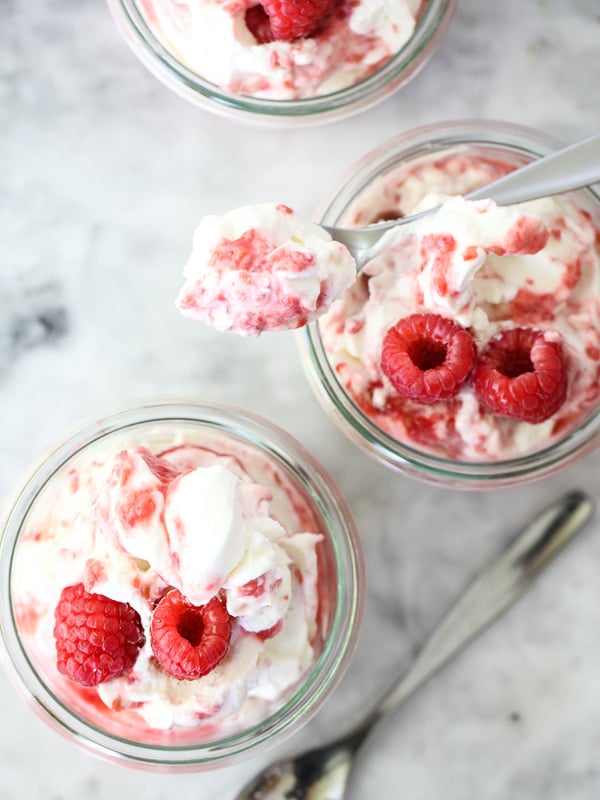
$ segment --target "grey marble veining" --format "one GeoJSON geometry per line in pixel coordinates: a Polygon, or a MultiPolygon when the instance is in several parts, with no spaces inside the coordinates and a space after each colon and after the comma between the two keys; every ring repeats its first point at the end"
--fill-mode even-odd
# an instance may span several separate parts
{"type": "MultiPolygon", "coordinates": [[[[206,330],[180,318],[172,306],[193,228],[203,214],[258,200],[279,199],[307,215],[356,158],[394,133],[425,122],[470,116],[487,116],[534,125],[571,141],[600,130],[600,6],[597,0],[464,0],[440,50],[411,84],[372,112],[323,128],[280,132],[241,127],[194,109],[165,89],[135,60],[117,34],[104,4],[90,0],[46,0],[42,4],[0,0],[0,406],[4,423],[0,439],[0,494],[4,495],[27,462],[52,438],[81,418],[136,398],[165,394],[233,402],[265,415],[301,439],[335,475],[354,511],[365,545],[370,590],[365,625],[355,658],[340,688],[320,714],[280,751],[297,749],[356,720],[365,704],[395,675],[469,578],[531,514],[564,488],[581,486],[599,498],[600,454],[543,483],[508,492],[464,494],[423,486],[391,474],[355,450],[327,421],[303,380],[292,335],[246,342],[206,330]]],[[[526,599],[374,735],[357,766],[350,797],[464,800],[596,800],[600,795],[600,525],[596,521],[534,587],[526,599]]],[[[155,776],[104,764],[75,749],[34,716],[2,674],[0,678],[0,800],[105,800],[142,794],[148,800],[226,800],[261,765],[254,761],[205,775],[155,776]]]]}

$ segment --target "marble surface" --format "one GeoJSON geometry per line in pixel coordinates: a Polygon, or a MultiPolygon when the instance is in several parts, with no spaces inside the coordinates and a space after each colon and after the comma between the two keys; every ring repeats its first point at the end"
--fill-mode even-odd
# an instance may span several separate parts
{"type": "MultiPolygon", "coordinates": [[[[308,214],[356,158],[394,133],[424,122],[469,116],[495,117],[537,126],[571,141],[600,129],[600,7],[597,0],[463,0],[447,36],[433,59],[407,88],[371,112],[325,128],[280,132],[241,127],[194,109],[164,88],[138,63],[121,40],[103,3],[92,0],[46,0],[43,4],[0,0],[0,235],[3,251],[0,279],[0,495],[4,495],[27,462],[51,439],[78,419],[136,398],[165,394],[234,402],[267,416],[300,438],[332,471],[352,506],[364,540],[369,583],[366,621],[356,656],[337,693],[312,723],[279,750],[285,753],[326,737],[355,720],[382,684],[395,676],[470,577],[530,515],[566,487],[580,486],[599,496],[600,454],[544,482],[508,492],[469,494],[436,489],[393,475],[358,452],[325,418],[303,379],[292,335],[246,341],[219,335],[178,317],[172,305],[194,226],[204,213],[258,200],[280,200],[308,214]]],[[[593,800],[600,796],[600,523],[596,521],[540,580],[522,602],[372,737],[356,768],[349,798],[406,796],[416,800],[526,800],[593,800]]],[[[103,800],[126,797],[227,800],[270,756],[206,775],[150,775],[102,763],[73,748],[34,715],[0,675],[0,799],[103,800]]]]}

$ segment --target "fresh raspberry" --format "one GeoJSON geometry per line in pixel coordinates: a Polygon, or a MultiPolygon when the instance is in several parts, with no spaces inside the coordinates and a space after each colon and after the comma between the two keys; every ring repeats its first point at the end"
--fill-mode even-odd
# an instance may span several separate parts
{"type": "Polygon", "coordinates": [[[381,367],[396,391],[402,396],[424,404],[428,404],[450,399],[456,395],[466,380],[474,362],[476,350],[473,340],[469,333],[451,320],[435,314],[414,314],[398,321],[385,335],[382,346],[381,367]]]}
{"type": "Polygon", "coordinates": [[[86,593],[83,583],[63,588],[55,613],[54,635],[56,640],[57,666],[60,673],[86,687],[95,686],[120,675],[132,668],[137,659],[139,650],[146,643],[140,616],[129,604],[113,600],[103,595],[86,593]]]}
{"type": "Polygon", "coordinates": [[[258,42],[262,44],[276,40],[289,42],[299,39],[308,37],[316,32],[326,21],[332,13],[338,0],[264,0],[261,4],[252,7],[246,11],[245,20],[247,26],[258,42]]]}
{"type": "Polygon", "coordinates": [[[567,388],[567,373],[561,345],[558,341],[549,340],[543,331],[526,328],[513,328],[502,332],[491,340],[479,357],[473,370],[472,381],[474,389],[482,403],[493,413],[535,423],[543,422],[557,412],[565,400],[567,388]]]}
{"type": "Polygon", "coordinates": [[[155,609],[151,623],[151,643],[154,654],[161,667],[171,676],[180,680],[189,680],[196,679],[212,671],[224,657],[228,649],[231,633],[231,622],[225,606],[218,598],[212,598],[205,606],[193,606],[178,590],[173,589],[164,596],[155,609]]]}
{"type": "Polygon", "coordinates": [[[245,14],[245,22],[247,27],[259,44],[265,44],[274,41],[274,37],[270,19],[262,5],[258,5],[248,8],[245,14]]]}

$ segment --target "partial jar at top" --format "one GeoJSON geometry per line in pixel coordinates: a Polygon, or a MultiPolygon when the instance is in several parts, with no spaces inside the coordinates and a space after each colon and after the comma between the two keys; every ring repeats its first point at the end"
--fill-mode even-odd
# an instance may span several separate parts
{"type": "MultiPolygon", "coordinates": [[[[293,30],[273,33],[274,19],[284,2],[205,0],[108,0],[116,23],[137,56],[165,84],[192,103],[219,114],[263,125],[294,126],[337,120],[363,110],[380,101],[409,81],[431,56],[446,31],[458,0],[338,0],[305,0],[304,14],[324,14],[323,19],[300,36],[293,30]]],[[[293,2],[290,13],[304,4],[293,2]]]]}

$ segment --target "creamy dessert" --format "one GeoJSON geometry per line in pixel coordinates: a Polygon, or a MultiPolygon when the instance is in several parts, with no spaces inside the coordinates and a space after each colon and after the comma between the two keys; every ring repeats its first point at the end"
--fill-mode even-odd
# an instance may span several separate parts
{"type": "Polygon", "coordinates": [[[254,0],[138,0],[138,8],[153,33],[174,58],[201,77],[229,92],[276,100],[302,99],[332,93],[359,82],[383,65],[403,47],[412,35],[423,4],[421,0],[264,0],[260,4],[254,0]]]}
{"type": "Polygon", "coordinates": [[[84,449],[57,472],[36,500],[24,524],[14,566],[14,609],[22,642],[46,682],[72,708],[100,727],[145,740],[192,730],[196,740],[235,732],[263,719],[282,704],[313,664],[322,645],[327,603],[319,596],[322,536],[307,500],[270,458],[232,438],[188,430],[182,425],[179,430],[155,428],[144,434],[119,434],[84,449]]]}
{"type": "Polygon", "coordinates": [[[302,220],[287,206],[280,204],[260,204],[236,209],[221,216],[211,215],[204,218],[194,234],[193,251],[184,269],[185,282],[175,302],[182,314],[222,331],[234,331],[242,335],[256,335],[264,330],[277,331],[298,328],[322,315],[355,280],[356,270],[354,259],[343,245],[332,240],[329,234],[319,226],[302,220]]]}
{"type": "Polygon", "coordinates": [[[403,166],[377,180],[356,200],[343,221],[347,225],[364,225],[441,205],[439,212],[390,232],[381,252],[364,267],[357,281],[319,322],[322,341],[341,385],[359,407],[379,427],[399,441],[453,460],[493,461],[518,456],[549,445],[580,423],[597,405],[600,392],[600,236],[588,212],[565,195],[501,209],[490,201],[469,202],[459,197],[515,168],[498,160],[456,152],[443,157],[430,157],[403,166]]]}

